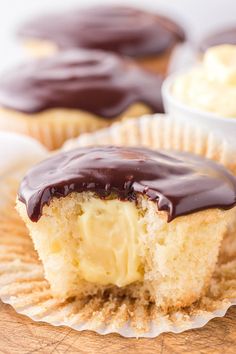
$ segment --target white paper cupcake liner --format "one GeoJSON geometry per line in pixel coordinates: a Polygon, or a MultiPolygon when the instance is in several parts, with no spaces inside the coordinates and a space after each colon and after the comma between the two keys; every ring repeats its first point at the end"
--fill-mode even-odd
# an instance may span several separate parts
{"type": "Polygon", "coordinates": [[[131,119],[116,123],[109,127],[90,134],[83,134],[77,138],[68,140],[63,146],[61,150],[69,150],[81,146],[111,145],[144,146],[156,149],[165,149],[185,151],[200,155],[217,161],[228,167],[231,171],[236,172],[236,161],[231,157],[236,151],[227,142],[217,137],[212,133],[195,124],[190,124],[172,119],[169,119],[167,115],[156,114],[154,115],[146,115],[137,119],[131,119]]]}
{"type": "MultiPolygon", "coordinates": [[[[16,192],[20,177],[15,172],[12,176],[6,176],[0,180],[0,190],[2,198],[0,214],[0,297],[2,301],[11,305],[18,313],[26,315],[35,321],[42,321],[57,326],[67,326],[76,330],[91,330],[101,334],[116,333],[126,337],[155,337],[164,332],[170,332],[179,333],[189,329],[202,327],[210,320],[216,317],[224,316],[229,307],[236,304],[236,248],[230,246],[231,240],[224,240],[218,264],[215,271],[207,294],[197,302],[190,307],[169,313],[164,313],[150,305],[145,306],[137,301],[132,301],[128,299],[89,297],[82,300],[72,299],[63,302],[53,297],[48,283],[44,277],[42,265],[37,256],[27,230],[14,208],[16,192]]],[[[218,160],[235,171],[232,156],[226,143],[217,141],[210,135],[204,135],[197,129],[185,126],[179,126],[169,122],[167,118],[159,117],[145,117],[138,120],[116,124],[111,128],[89,135],[82,136],[78,140],[68,143],[64,148],[70,148],[76,146],[107,144],[148,145],[152,147],[158,147],[173,148],[195,152],[218,160]]]]}

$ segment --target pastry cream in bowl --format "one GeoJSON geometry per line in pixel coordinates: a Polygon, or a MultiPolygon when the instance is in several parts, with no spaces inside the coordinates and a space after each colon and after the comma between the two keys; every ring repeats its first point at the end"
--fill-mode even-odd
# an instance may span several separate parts
{"type": "Polygon", "coordinates": [[[220,45],[222,46],[213,47],[207,50],[206,54],[204,55],[202,64],[177,77],[173,85],[173,95],[181,101],[191,107],[218,114],[227,117],[236,117],[236,46],[230,45],[220,45]]]}
{"type": "Polygon", "coordinates": [[[166,79],[162,87],[162,91],[165,109],[172,117],[194,123],[201,124],[203,128],[213,131],[222,137],[232,141],[234,144],[236,133],[236,104],[236,46],[232,45],[220,45],[207,50],[203,58],[201,63],[191,68],[172,75],[166,79]]]}

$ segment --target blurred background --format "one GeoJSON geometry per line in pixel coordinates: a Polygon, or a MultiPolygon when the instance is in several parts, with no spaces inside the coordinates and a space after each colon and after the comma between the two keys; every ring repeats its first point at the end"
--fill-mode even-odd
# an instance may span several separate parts
{"type": "Polygon", "coordinates": [[[16,29],[20,24],[33,15],[43,13],[47,13],[53,10],[59,10],[72,7],[87,6],[95,4],[119,4],[134,5],[139,7],[172,15],[175,19],[179,19],[186,27],[189,36],[194,43],[207,33],[217,28],[224,27],[225,24],[229,25],[231,23],[235,24],[236,4],[236,0],[88,0],[86,1],[78,0],[10,0],[4,1],[2,0],[0,10],[0,41],[1,45],[0,66],[0,70],[22,59],[24,55],[23,51],[16,40],[14,34],[16,29]]]}

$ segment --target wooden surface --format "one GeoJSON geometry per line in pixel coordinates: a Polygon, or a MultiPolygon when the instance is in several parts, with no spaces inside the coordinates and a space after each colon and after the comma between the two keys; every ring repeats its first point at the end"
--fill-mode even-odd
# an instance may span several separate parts
{"type": "Polygon", "coordinates": [[[0,353],[9,354],[29,354],[33,353],[46,354],[78,353],[85,354],[114,354],[118,353],[133,354],[184,354],[188,353],[195,354],[215,353],[226,354],[236,353],[236,307],[230,309],[226,317],[212,320],[208,325],[201,329],[188,331],[177,335],[173,334],[165,334],[153,339],[129,339],[123,338],[118,335],[111,335],[101,336],[91,332],[77,332],[68,328],[63,328],[53,327],[49,325],[35,323],[27,318],[17,314],[10,306],[0,303],[0,353]]]}

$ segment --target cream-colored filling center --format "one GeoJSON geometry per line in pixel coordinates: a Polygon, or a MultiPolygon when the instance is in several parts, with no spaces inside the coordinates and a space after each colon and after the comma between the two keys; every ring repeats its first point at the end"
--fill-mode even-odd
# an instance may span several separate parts
{"type": "Polygon", "coordinates": [[[78,251],[78,260],[80,276],[86,281],[102,285],[107,285],[112,284],[121,287],[142,279],[143,277],[141,267],[141,263],[138,240],[141,228],[139,224],[138,211],[134,204],[130,202],[122,202],[118,200],[103,200],[97,199],[92,202],[87,201],[82,204],[83,214],[78,217],[77,230],[80,240],[78,251]]]}

